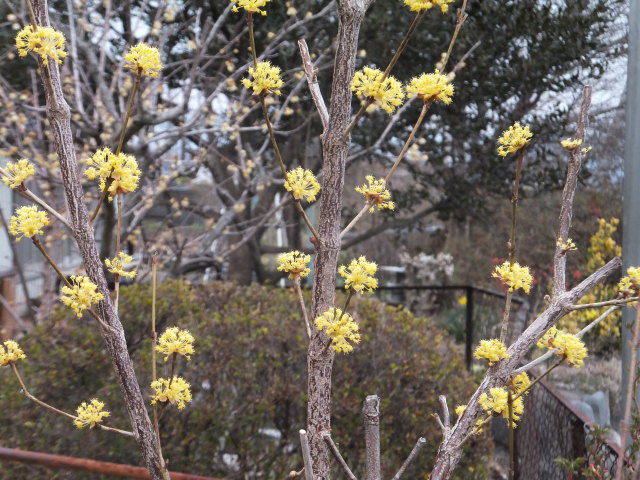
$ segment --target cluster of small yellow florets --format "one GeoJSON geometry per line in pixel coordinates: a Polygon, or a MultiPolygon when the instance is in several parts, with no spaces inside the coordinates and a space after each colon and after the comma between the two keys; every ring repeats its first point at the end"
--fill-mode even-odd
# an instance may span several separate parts
{"type": "Polygon", "coordinates": [[[320,316],[315,319],[315,324],[318,330],[322,330],[331,338],[332,344],[332,348],[337,352],[348,353],[352,351],[354,347],[348,342],[359,343],[360,339],[360,335],[358,332],[358,326],[351,315],[339,309],[331,308],[320,316]]]}
{"type": "Polygon", "coordinates": [[[371,204],[370,212],[374,211],[376,207],[380,210],[388,209],[393,210],[395,206],[394,202],[390,201],[391,194],[385,186],[385,179],[375,179],[373,176],[369,175],[364,178],[369,183],[355,188],[356,191],[364,196],[367,201],[371,204]]]}
{"type": "Polygon", "coordinates": [[[168,403],[177,405],[178,410],[184,409],[186,403],[191,402],[192,398],[190,388],[190,384],[181,377],[174,376],[172,379],[159,378],[151,383],[151,388],[153,389],[153,393],[151,403],[155,405],[157,403],[168,403]]]}
{"type": "Polygon", "coordinates": [[[171,355],[176,354],[184,355],[190,361],[190,355],[194,353],[194,348],[193,346],[194,338],[190,332],[186,330],[181,330],[177,327],[170,327],[159,337],[156,351],[157,351],[165,355],[164,360],[167,361],[171,355]]]}
{"type": "Polygon", "coordinates": [[[294,198],[298,200],[304,200],[308,202],[312,202],[316,200],[316,196],[320,189],[320,186],[313,173],[309,170],[299,167],[287,172],[286,175],[284,186],[287,191],[291,192],[294,198]]]}
{"type": "Polygon", "coordinates": [[[250,67],[248,71],[253,80],[248,78],[242,79],[242,82],[245,87],[249,89],[253,89],[253,94],[257,96],[269,93],[273,93],[277,95],[281,94],[279,89],[283,86],[283,82],[280,76],[281,69],[267,61],[259,62],[256,67],[250,67]]]}
{"type": "Polygon", "coordinates": [[[75,312],[78,318],[82,317],[83,312],[91,308],[91,305],[97,303],[104,298],[102,294],[97,291],[97,285],[91,281],[87,276],[70,276],[72,286],[63,286],[61,292],[62,292],[61,301],[75,312]]]}
{"type": "Polygon", "coordinates": [[[618,284],[618,291],[621,298],[637,297],[640,292],[640,267],[630,267],[627,271],[627,276],[622,277],[618,284]]]}
{"type": "Polygon", "coordinates": [[[557,247],[564,253],[577,250],[576,244],[574,242],[571,238],[569,238],[565,241],[564,241],[560,238],[558,238],[556,244],[557,247]]]}
{"type": "MultiPolygon", "coordinates": [[[[501,416],[509,420],[509,411],[508,400],[509,394],[507,388],[498,387],[490,388],[490,394],[484,393],[479,397],[479,402],[482,407],[487,413],[501,416]]],[[[511,428],[515,428],[515,421],[519,420],[524,410],[524,404],[522,396],[516,396],[512,402],[512,416],[513,422],[509,425],[511,428]]]]}
{"type": "Polygon", "coordinates": [[[118,275],[122,277],[133,278],[135,277],[137,273],[136,270],[128,271],[124,268],[133,261],[132,257],[124,252],[119,252],[117,256],[112,259],[105,259],[105,264],[109,271],[115,275],[118,275]]]}
{"type": "Polygon", "coordinates": [[[8,175],[3,177],[3,181],[5,185],[13,189],[21,186],[28,177],[35,174],[35,167],[26,159],[21,159],[16,163],[10,162],[6,164],[5,170],[8,175]]]}
{"type": "Polygon", "coordinates": [[[45,211],[40,210],[35,206],[23,206],[16,210],[15,215],[11,217],[9,227],[10,234],[16,237],[16,241],[18,242],[24,237],[31,238],[44,233],[43,228],[49,224],[48,216],[45,211]]]}
{"type": "Polygon", "coordinates": [[[377,264],[373,262],[368,262],[364,256],[362,256],[357,259],[352,260],[348,267],[344,265],[340,266],[338,272],[345,280],[345,289],[351,289],[357,293],[370,292],[378,286],[377,280],[374,276],[377,270],[377,264]]]}
{"type": "Polygon", "coordinates": [[[268,14],[265,11],[261,10],[270,0],[231,0],[231,2],[235,3],[234,8],[233,6],[232,11],[237,12],[241,9],[244,9],[248,13],[259,13],[264,16],[268,14]]]}
{"type": "Polygon", "coordinates": [[[310,261],[310,255],[305,254],[298,251],[291,251],[278,256],[277,260],[278,264],[277,270],[288,273],[290,279],[305,278],[311,272],[308,266],[310,261]]]}
{"type": "Polygon", "coordinates": [[[6,340],[3,345],[0,345],[0,367],[4,367],[26,358],[25,354],[19,346],[18,343],[12,340],[6,340]]]}
{"type": "Polygon", "coordinates": [[[145,43],[140,43],[130,48],[130,49],[124,56],[125,63],[124,67],[132,70],[137,73],[144,74],[151,77],[157,77],[159,73],[162,69],[162,65],[160,59],[160,54],[157,48],[152,47],[145,43]]]}
{"type": "Polygon", "coordinates": [[[555,327],[551,327],[537,343],[538,348],[547,348],[554,351],[556,355],[564,357],[568,363],[576,368],[580,368],[583,364],[584,359],[588,353],[587,349],[584,344],[579,338],[572,334],[559,330],[555,327]]]}
{"type": "Polygon", "coordinates": [[[89,403],[84,402],[77,408],[76,415],[76,419],[74,420],[74,424],[79,430],[86,426],[94,428],[101,423],[103,418],[110,416],[109,412],[104,410],[104,403],[96,399],[92,399],[89,403]]]}
{"type": "Polygon", "coordinates": [[[568,150],[573,150],[579,147],[584,142],[580,139],[576,139],[568,138],[560,142],[561,146],[568,150]]]}
{"type": "Polygon", "coordinates": [[[40,56],[44,65],[47,66],[50,58],[60,64],[67,55],[64,49],[65,43],[64,35],[51,27],[33,26],[27,25],[16,35],[16,46],[18,50],[19,56],[25,56],[31,51],[40,56]]]}
{"type": "Polygon", "coordinates": [[[87,164],[91,166],[84,173],[91,181],[99,176],[100,182],[100,190],[103,191],[108,187],[109,197],[111,200],[116,194],[132,192],[137,188],[139,179],[141,172],[138,168],[137,160],[132,156],[123,153],[117,154],[113,153],[110,148],[106,147],[97,151],[93,156],[88,159],[87,164]]]}
{"type": "Polygon", "coordinates": [[[425,102],[431,100],[440,101],[447,105],[451,103],[454,92],[454,87],[447,76],[442,74],[436,69],[434,73],[425,73],[412,79],[406,89],[409,97],[416,96],[424,100],[425,102]]]}
{"type": "Polygon", "coordinates": [[[515,261],[512,265],[509,261],[505,261],[502,265],[496,267],[495,271],[492,273],[492,277],[499,278],[502,283],[512,292],[520,288],[524,289],[525,293],[529,293],[532,282],[532,276],[530,275],[529,268],[525,266],[521,266],[515,261]]]}
{"type": "Polygon", "coordinates": [[[502,136],[498,140],[499,145],[498,150],[498,155],[505,157],[510,153],[514,153],[526,146],[529,142],[533,135],[528,126],[522,126],[517,121],[514,125],[510,126],[508,130],[504,131],[502,136]]]}
{"type": "Polygon", "coordinates": [[[352,81],[351,90],[364,102],[371,101],[373,106],[381,108],[390,114],[401,104],[404,97],[404,92],[401,84],[398,80],[391,76],[384,78],[384,74],[381,70],[365,67],[363,69],[356,72],[352,81]]]}
{"type": "Polygon", "coordinates": [[[410,11],[414,11],[418,12],[430,9],[434,7],[439,7],[443,13],[447,13],[449,6],[447,5],[453,2],[452,0],[404,0],[405,4],[410,7],[410,11]]]}
{"type": "Polygon", "coordinates": [[[507,352],[505,345],[499,339],[492,339],[490,340],[481,340],[480,343],[475,352],[475,357],[479,359],[483,358],[489,361],[489,366],[492,366],[502,359],[511,357],[507,352]]]}

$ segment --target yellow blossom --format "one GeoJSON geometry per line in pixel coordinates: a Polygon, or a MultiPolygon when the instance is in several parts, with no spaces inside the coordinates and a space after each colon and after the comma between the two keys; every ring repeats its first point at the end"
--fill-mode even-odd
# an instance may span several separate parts
{"type": "Polygon", "coordinates": [[[158,338],[158,344],[155,348],[157,351],[165,355],[164,360],[167,361],[169,357],[174,354],[184,355],[190,361],[190,355],[194,353],[193,342],[194,342],[194,338],[188,330],[181,330],[177,327],[170,327],[158,338]]]}
{"type": "Polygon", "coordinates": [[[512,265],[509,261],[505,261],[501,266],[497,266],[495,270],[492,274],[492,277],[499,278],[503,285],[507,286],[510,292],[522,288],[525,293],[529,293],[532,282],[532,277],[529,272],[529,268],[525,266],[521,266],[515,261],[512,265]]]}
{"type": "Polygon", "coordinates": [[[561,146],[568,150],[573,150],[580,146],[584,142],[580,139],[576,139],[568,138],[560,142],[561,146]]]}
{"type": "Polygon", "coordinates": [[[247,78],[241,80],[243,84],[247,89],[253,89],[253,94],[257,96],[269,93],[281,94],[279,89],[283,86],[283,82],[280,76],[281,69],[279,67],[271,65],[269,61],[258,62],[256,69],[251,66],[248,70],[249,75],[253,77],[253,81],[247,78]]]}
{"type": "Polygon", "coordinates": [[[516,395],[520,395],[528,393],[528,389],[531,385],[531,382],[526,372],[522,372],[514,377],[510,381],[512,388],[515,391],[516,395]]]}
{"type": "Polygon", "coordinates": [[[412,79],[406,89],[408,97],[416,96],[424,100],[425,102],[431,100],[436,101],[440,101],[448,105],[452,101],[451,97],[454,92],[454,88],[448,77],[442,74],[436,69],[434,73],[425,73],[412,79]]]}
{"type": "Polygon", "coordinates": [[[375,179],[373,176],[369,175],[364,178],[369,183],[355,188],[356,192],[361,193],[371,205],[370,212],[374,212],[376,206],[380,210],[388,209],[392,211],[395,207],[394,202],[390,201],[391,194],[387,188],[385,188],[385,179],[375,179]]]}
{"type": "Polygon", "coordinates": [[[622,278],[618,284],[618,289],[619,295],[623,298],[635,297],[639,295],[640,289],[640,267],[629,267],[627,271],[627,275],[622,278]]]}
{"type": "Polygon", "coordinates": [[[130,48],[130,49],[124,56],[125,63],[124,67],[132,70],[137,73],[143,73],[148,76],[153,77],[157,77],[162,68],[159,50],[144,43],[140,43],[130,48]]]}
{"type": "Polygon", "coordinates": [[[576,244],[574,242],[571,238],[569,238],[565,241],[562,240],[562,238],[558,238],[556,244],[556,246],[560,248],[564,254],[569,251],[573,251],[577,250],[576,244]]]}
{"type": "Polygon", "coordinates": [[[458,304],[461,306],[466,306],[468,302],[467,297],[465,296],[463,296],[458,299],[458,304]]]}
{"type": "Polygon", "coordinates": [[[13,189],[21,186],[28,177],[35,174],[35,167],[26,159],[21,159],[16,163],[10,162],[6,164],[5,170],[10,175],[3,178],[5,185],[13,189]]]}
{"type": "Polygon", "coordinates": [[[356,71],[351,84],[351,89],[361,101],[372,101],[375,107],[380,107],[390,114],[401,104],[404,97],[404,93],[401,83],[393,77],[389,76],[383,80],[383,71],[365,66],[362,70],[356,71]]]}
{"type": "Polygon", "coordinates": [[[359,343],[360,339],[360,334],[358,333],[358,326],[351,315],[345,313],[340,309],[331,308],[320,316],[315,319],[315,324],[318,330],[322,330],[332,339],[332,348],[337,352],[348,353],[352,351],[354,347],[348,342],[359,343]]]}
{"type": "Polygon", "coordinates": [[[293,251],[285,253],[278,256],[277,260],[278,264],[277,270],[289,273],[289,278],[291,279],[307,277],[310,272],[308,265],[310,261],[310,255],[305,254],[298,251],[293,251]]]}
{"type": "Polygon", "coordinates": [[[587,356],[588,352],[584,344],[579,338],[572,334],[565,332],[554,327],[551,327],[537,343],[537,347],[552,349],[556,355],[565,357],[568,363],[576,368],[581,368],[584,358],[587,356]]]}
{"type": "Polygon", "coordinates": [[[119,252],[117,256],[112,259],[105,259],[105,264],[109,271],[115,275],[130,278],[134,278],[138,272],[134,270],[130,271],[125,270],[127,265],[132,262],[133,258],[129,255],[124,252],[119,252]]]}
{"type": "Polygon", "coordinates": [[[308,170],[299,167],[287,172],[284,186],[287,191],[291,192],[294,198],[298,200],[304,200],[308,202],[312,202],[316,200],[316,194],[320,191],[320,186],[312,172],[308,170]]]}
{"type": "Polygon", "coordinates": [[[122,153],[117,155],[112,152],[110,148],[106,147],[98,151],[86,161],[90,167],[84,172],[88,179],[92,180],[99,176],[100,182],[100,190],[104,191],[108,184],[109,199],[112,200],[116,194],[132,192],[137,188],[139,179],[141,172],[138,168],[138,164],[136,160],[133,156],[122,153]]]}
{"type": "Polygon", "coordinates": [[[181,377],[174,376],[171,380],[160,378],[151,383],[151,387],[154,392],[152,396],[152,404],[169,402],[169,403],[177,405],[178,410],[181,410],[185,408],[185,403],[190,402],[192,399],[190,389],[190,384],[181,377]]]}
{"type": "Polygon", "coordinates": [[[27,357],[19,346],[18,343],[12,340],[8,340],[4,342],[4,346],[0,344],[0,367],[7,366],[27,357]]]}
{"type": "Polygon", "coordinates": [[[501,144],[498,148],[498,155],[505,157],[510,153],[514,153],[526,146],[529,142],[533,135],[528,126],[522,127],[518,121],[514,125],[510,126],[508,130],[504,131],[502,136],[498,139],[498,143],[501,144]]]}
{"type": "MultiPolygon", "coordinates": [[[[484,419],[478,419],[476,422],[476,427],[473,433],[478,434],[482,432],[483,430],[484,419]]],[[[455,407],[455,412],[458,417],[462,415],[466,409],[468,405],[459,405],[455,407]]]]}
{"type": "MultiPolygon", "coordinates": [[[[509,418],[508,397],[508,391],[504,388],[495,387],[490,389],[490,394],[484,393],[480,396],[479,401],[480,404],[485,411],[490,414],[497,414],[507,419],[509,418]]],[[[512,415],[514,422],[519,420],[524,410],[524,405],[522,396],[513,400],[512,405],[512,415]]],[[[515,423],[509,426],[513,428],[515,427],[515,423]]]]}
{"type": "Polygon", "coordinates": [[[104,403],[96,399],[92,399],[89,404],[83,402],[77,409],[77,417],[74,421],[75,426],[79,429],[81,429],[86,426],[94,428],[101,423],[103,418],[110,416],[109,412],[104,410],[104,403]]]}
{"type": "Polygon", "coordinates": [[[91,305],[97,303],[104,298],[102,294],[97,291],[97,285],[92,282],[87,276],[70,276],[72,287],[64,285],[62,291],[61,301],[75,312],[79,319],[83,312],[91,308],[91,305]]]}
{"type": "Polygon", "coordinates": [[[410,11],[414,11],[418,12],[430,9],[434,7],[439,7],[443,13],[447,13],[449,6],[447,5],[453,2],[452,0],[404,0],[405,4],[410,7],[410,11]]]}
{"type": "Polygon", "coordinates": [[[43,228],[49,224],[48,216],[45,211],[40,210],[35,206],[23,206],[16,210],[15,215],[11,217],[10,221],[9,230],[10,234],[16,237],[16,241],[18,242],[24,237],[32,238],[43,233],[43,228]]]}
{"type": "Polygon", "coordinates": [[[502,359],[511,357],[507,352],[505,345],[499,340],[495,339],[489,340],[481,340],[480,343],[475,352],[475,357],[479,359],[483,358],[488,360],[490,367],[502,359]]]}
{"type": "Polygon", "coordinates": [[[60,64],[67,55],[64,49],[65,43],[65,37],[61,32],[57,31],[51,27],[33,26],[27,25],[16,35],[16,46],[20,57],[26,56],[30,50],[41,57],[43,65],[47,66],[50,58],[56,61],[60,64]]]}
{"type": "Polygon", "coordinates": [[[248,13],[259,13],[264,16],[267,15],[266,11],[260,10],[271,0],[230,0],[235,4],[231,11],[238,12],[240,8],[244,9],[248,13]]]}
{"type": "Polygon", "coordinates": [[[374,276],[377,270],[377,264],[373,262],[368,262],[364,256],[361,256],[357,259],[352,260],[348,267],[343,265],[339,267],[338,272],[345,280],[345,288],[350,290],[350,288],[359,293],[370,292],[378,286],[377,280],[374,276]]]}
{"type": "Polygon", "coordinates": [[[456,415],[461,416],[464,411],[466,410],[467,406],[468,405],[459,405],[455,407],[455,411],[456,415]]]}

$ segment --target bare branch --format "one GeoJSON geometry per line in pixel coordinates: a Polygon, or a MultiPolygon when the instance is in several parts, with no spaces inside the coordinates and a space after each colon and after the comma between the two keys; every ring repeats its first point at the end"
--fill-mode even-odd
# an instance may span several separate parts
{"type": "Polygon", "coordinates": [[[443,412],[444,426],[448,435],[450,428],[450,416],[447,401],[446,396],[440,394],[439,399],[443,412]]]}
{"type": "Polygon", "coordinates": [[[420,437],[409,455],[401,467],[396,474],[391,480],[400,480],[405,471],[408,467],[417,457],[419,453],[426,443],[426,439],[424,437],[420,437]]]}
{"type": "Polygon", "coordinates": [[[298,42],[299,49],[308,83],[310,92],[320,116],[324,130],[328,129],[327,128],[329,116],[317,79],[317,70],[312,63],[305,39],[300,39],[298,42]]]}
{"type": "Polygon", "coordinates": [[[331,452],[336,460],[342,468],[345,473],[350,480],[358,480],[350,469],[341,455],[336,445],[328,432],[323,432],[322,437],[329,447],[330,452],[331,452]]]}
{"type": "Polygon", "coordinates": [[[304,463],[305,480],[313,480],[313,465],[311,457],[309,444],[307,432],[302,428],[299,433],[300,435],[301,446],[304,463]]]}
{"type": "Polygon", "coordinates": [[[363,405],[363,411],[365,434],[367,480],[381,480],[380,459],[380,433],[379,429],[380,419],[380,399],[376,394],[367,396],[363,405]]]}

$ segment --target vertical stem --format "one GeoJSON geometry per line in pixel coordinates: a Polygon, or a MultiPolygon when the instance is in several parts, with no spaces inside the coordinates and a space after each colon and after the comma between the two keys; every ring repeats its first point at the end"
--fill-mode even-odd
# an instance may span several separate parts
{"type": "Polygon", "coordinates": [[[130,93],[128,101],[121,133],[119,138],[119,142],[115,153],[116,155],[120,154],[124,145],[124,141],[127,127],[132,113],[135,97],[138,91],[139,86],[141,79],[142,71],[138,69],[136,76],[133,87],[130,93]]]}
{"type": "Polygon", "coordinates": [[[515,428],[513,414],[513,399],[512,392],[510,388],[508,388],[508,432],[509,454],[509,469],[508,480],[514,480],[515,464],[515,449],[514,430],[515,428]]]}
{"type": "MultiPolygon", "coordinates": [[[[122,198],[124,194],[120,193],[116,195],[117,201],[117,218],[116,239],[116,243],[115,254],[117,259],[120,253],[121,247],[121,225],[122,219],[123,200],[122,198]]],[[[120,275],[114,274],[114,306],[117,312],[118,311],[119,297],[120,275]]]]}
{"type": "MultiPolygon", "coordinates": [[[[153,382],[157,381],[156,348],[157,339],[156,326],[156,310],[157,288],[157,276],[158,258],[157,254],[154,254],[152,260],[152,300],[151,323],[151,359],[152,381],[153,382]]],[[[160,440],[159,423],[158,418],[157,405],[154,403],[152,407],[153,411],[153,415],[154,427],[156,434],[158,446],[158,449],[161,450],[160,440]]]]}
{"type": "Polygon", "coordinates": [[[249,33],[251,48],[252,57],[255,69],[258,63],[256,49],[254,31],[253,12],[247,12],[247,22],[249,30],[249,33]]]}
{"type": "Polygon", "coordinates": [[[365,435],[366,457],[366,464],[367,480],[381,480],[380,457],[380,433],[379,429],[380,417],[380,398],[376,395],[368,395],[364,403],[363,410],[365,435]]]}
{"type": "Polygon", "coordinates": [[[298,277],[293,280],[294,288],[296,290],[298,298],[303,315],[308,336],[310,340],[312,336],[312,332],[308,315],[301,289],[300,278],[298,277]]]}
{"type": "Polygon", "coordinates": [[[468,371],[471,371],[473,356],[472,357],[473,334],[473,310],[474,304],[473,287],[466,287],[466,296],[467,300],[466,307],[465,332],[465,362],[468,371]]]}

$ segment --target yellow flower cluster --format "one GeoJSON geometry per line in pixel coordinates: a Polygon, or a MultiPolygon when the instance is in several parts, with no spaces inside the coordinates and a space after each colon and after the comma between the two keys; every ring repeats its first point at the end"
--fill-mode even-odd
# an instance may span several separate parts
{"type": "Polygon", "coordinates": [[[514,153],[526,146],[529,142],[533,135],[528,126],[522,126],[517,121],[514,125],[510,126],[508,130],[504,131],[502,136],[498,139],[498,143],[501,144],[498,148],[498,155],[505,157],[510,153],[514,153]]]}
{"type": "Polygon", "coordinates": [[[568,150],[573,150],[582,145],[583,141],[579,139],[576,139],[568,138],[560,142],[561,146],[568,150]]]}
{"type": "MultiPolygon", "coordinates": [[[[508,391],[504,388],[497,387],[490,389],[490,394],[484,393],[479,397],[479,402],[482,407],[487,413],[499,415],[509,420],[508,395],[508,391]]],[[[521,396],[514,399],[512,403],[512,415],[514,423],[510,425],[511,428],[515,428],[515,421],[519,420],[524,410],[523,398],[521,396]]]]}
{"type": "Polygon", "coordinates": [[[122,153],[117,155],[112,152],[110,148],[106,147],[98,151],[91,157],[87,160],[87,164],[91,166],[84,172],[88,179],[92,180],[99,176],[100,182],[100,190],[103,191],[107,188],[107,182],[111,179],[108,187],[109,197],[111,201],[116,194],[132,192],[137,188],[139,179],[141,172],[138,168],[138,164],[136,160],[133,156],[122,153]]]}
{"type": "Polygon", "coordinates": [[[124,67],[132,70],[137,73],[143,73],[148,76],[153,77],[157,77],[162,68],[159,50],[144,43],[140,43],[130,48],[130,49],[124,56],[125,63],[124,67]]]}
{"type": "Polygon", "coordinates": [[[264,16],[268,15],[265,11],[261,10],[270,0],[230,0],[235,4],[231,11],[238,12],[240,8],[244,9],[248,13],[259,13],[264,16]]]}
{"type": "Polygon", "coordinates": [[[557,238],[556,246],[560,248],[564,254],[569,251],[573,251],[577,250],[576,244],[574,242],[571,238],[569,238],[565,241],[564,242],[561,238],[557,238]]]}
{"type": "Polygon", "coordinates": [[[132,257],[124,252],[119,252],[117,256],[112,259],[105,259],[105,264],[109,271],[115,275],[117,275],[133,279],[138,272],[134,270],[130,271],[125,270],[126,266],[133,261],[132,257]]]}
{"type": "Polygon", "coordinates": [[[154,392],[152,396],[152,404],[169,402],[169,403],[177,405],[178,410],[181,410],[185,408],[185,403],[191,402],[192,398],[190,388],[190,384],[181,377],[174,376],[171,380],[160,378],[151,383],[151,387],[154,392]]]}
{"type": "Polygon", "coordinates": [[[86,426],[94,428],[101,423],[103,418],[110,416],[109,412],[104,410],[104,403],[96,399],[92,399],[89,404],[83,402],[77,409],[77,417],[74,421],[74,424],[79,430],[86,426]]]}
{"type": "Polygon", "coordinates": [[[452,0],[404,0],[405,4],[410,7],[410,11],[414,11],[418,12],[430,9],[434,7],[439,7],[443,13],[447,13],[449,6],[447,5],[453,2],[452,0]]]}
{"type": "Polygon", "coordinates": [[[447,76],[442,74],[436,68],[435,73],[423,74],[418,77],[414,77],[406,88],[408,97],[416,96],[424,100],[425,102],[431,100],[440,101],[447,105],[451,103],[451,98],[454,93],[454,87],[447,76]]]}
{"type": "Polygon", "coordinates": [[[345,280],[345,289],[353,289],[356,293],[370,292],[378,286],[377,280],[374,276],[377,270],[377,264],[373,262],[368,262],[364,256],[361,256],[357,259],[352,260],[348,267],[343,265],[339,267],[338,272],[345,280]]]}
{"type": "Polygon", "coordinates": [[[16,237],[16,241],[18,242],[24,237],[31,238],[44,233],[43,228],[49,224],[48,216],[45,211],[40,210],[35,206],[23,206],[16,210],[15,215],[11,217],[10,221],[9,230],[10,234],[16,237]]]}
{"type": "Polygon", "coordinates": [[[580,368],[583,364],[584,359],[588,353],[587,349],[584,344],[579,338],[572,334],[565,332],[552,326],[537,343],[537,347],[552,349],[556,355],[565,357],[568,363],[576,368],[580,368]]]}
{"type": "Polygon", "coordinates": [[[529,268],[525,266],[521,266],[515,261],[512,265],[509,261],[505,261],[502,265],[496,267],[495,271],[492,273],[492,277],[499,278],[503,285],[507,286],[510,292],[522,288],[525,293],[529,293],[532,282],[532,276],[530,275],[529,268]]]}
{"type": "Polygon", "coordinates": [[[389,76],[383,79],[383,73],[381,70],[365,67],[363,69],[355,72],[351,85],[351,89],[361,101],[372,101],[374,107],[380,107],[390,114],[401,104],[404,98],[404,92],[401,83],[393,77],[389,76]]]}
{"type": "Polygon", "coordinates": [[[294,198],[298,200],[304,200],[308,202],[314,202],[316,199],[316,194],[320,191],[320,186],[314,174],[309,170],[299,167],[287,172],[286,175],[284,186],[287,191],[291,192],[294,198]]]}
{"type": "Polygon", "coordinates": [[[26,358],[25,354],[19,346],[18,343],[12,340],[8,340],[4,342],[4,346],[0,344],[0,367],[4,367],[26,358]]]}
{"type": "Polygon", "coordinates": [[[522,395],[528,393],[528,389],[531,385],[531,382],[526,372],[523,372],[510,379],[511,388],[515,391],[516,395],[522,395]]]}
{"type": "Polygon", "coordinates": [[[70,276],[72,287],[66,286],[62,286],[62,292],[61,301],[75,312],[78,318],[82,317],[83,312],[91,308],[91,305],[103,300],[103,295],[97,291],[97,285],[92,282],[87,276],[70,276]]]}
{"type": "Polygon", "coordinates": [[[351,315],[339,309],[331,308],[320,316],[315,319],[315,324],[318,330],[322,330],[332,339],[332,348],[339,353],[348,353],[353,350],[353,346],[348,342],[360,343],[360,335],[358,332],[358,326],[351,315]]]}
{"type": "Polygon", "coordinates": [[[248,69],[249,74],[253,79],[246,78],[242,79],[242,82],[245,87],[249,89],[253,89],[253,94],[257,96],[269,93],[273,93],[277,95],[281,94],[280,89],[283,85],[283,81],[280,76],[281,70],[279,67],[271,65],[270,61],[258,62],[256,68],[252,67],[248,69]]]}
{"type": "Polygon", "coordinates": [[[194,342],[194,338],[188,330],[181,330],[177,327],[170,327],[158,338],[158,345],[155,347],[158,352],[165,355],[164,360],[167,361],[169,357],[174,354],[184,355],[190,361],[190,355],[194,353],[193,342],[194,342]]]}
{"type": "Polygon", "coordinates": [[[303,278],[307,277],[310,272],[308,267],[310,260],[310,255],[305,254],[298,251],[291,251],[278,256],[277,260],[278,264],[277,270],[289,273],[289,279],[303,278]]]}
{"type": "Polygon", "coordinates": [[[30,50],[40,56],[44,65],[47,66],[50,58],[56,61],[59,65],[67,55],[64,49],[65,43],[65,37],[61,32],[57,31],[51,27],[33,26],[27,25],[16,35],[16,46],[20,57],[26,56],[30,50]]]}
{"type": "Polygon", "coordinates": [[[627,275],[622,278],[618,284],[618,288],[619,296],[623,298],[635,297],[639,295],[640,289],[640,267],[630,267],[627,271],[627,275]]]}
{"type": "Polygon", "coordinates": [[[16,163],[10,162],[6,164],[5,170],[10,175],[3,178],[5,185],[13,189],[21,186],[28,177],[35,174],[35,167],[26,159],[21,159],[16,163]]]}
{"type": "MultiPolygon", "coordinates": [[[[474,434],[478,434],[482,432],[483,431],[482,427],[484,422],[483,419],[478,419],[476,422],[476,429],[474,430],[474,434]]],[[[457,405],[454,410],[457,416],[459,417],[463,414],[467,407],[467,405],[457,405]]]]}
{"type": "Polygon", "coordinates": [[[499,339],[492,339],[490,340],[481,340],[480,343],[475,352],[475,357],[479,359],[483,358],[489,361],[489,366],[492,366],[502,359],[511,357],[507,352],[505,345],[499,339]]]}
{"type": "Polygon", "coordinates": [[[385,179],[375,179],[373,176],[369,175],[365,177],[368,184],[355,188],[356,192],[362,194],[368,202],[372,205],[369,211],[374,212],[376,206],[380,210],[388,209],[392,211],[395,207],[394,202],[390,201],[391,195],[390,191],[385,186],[385,179]]]}

